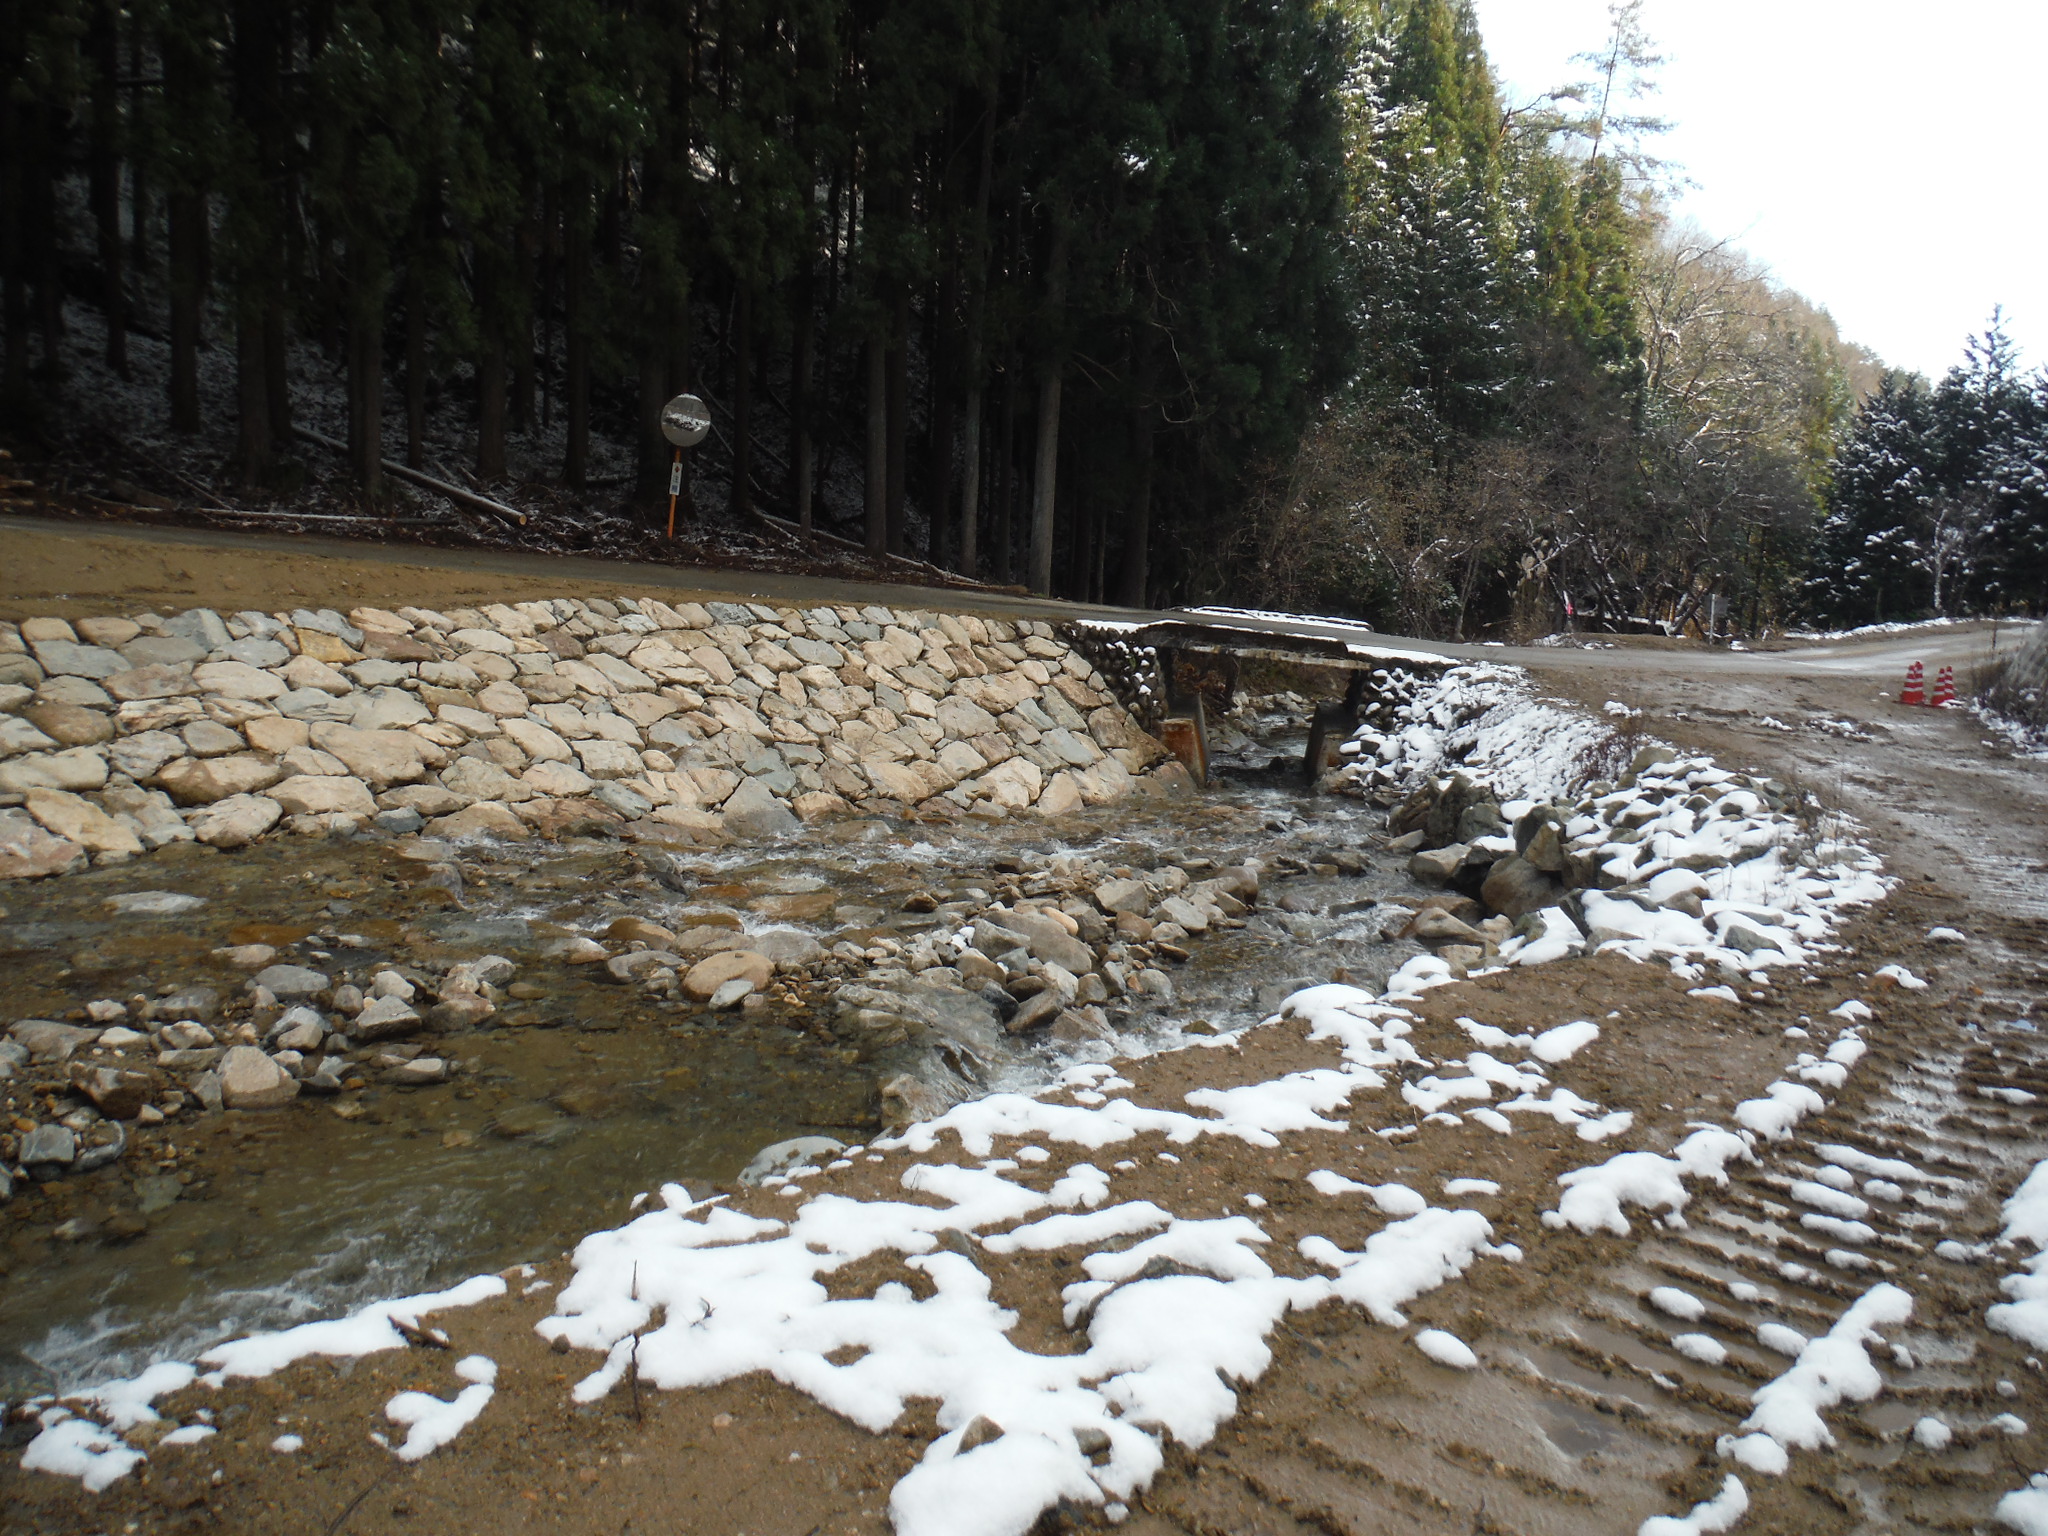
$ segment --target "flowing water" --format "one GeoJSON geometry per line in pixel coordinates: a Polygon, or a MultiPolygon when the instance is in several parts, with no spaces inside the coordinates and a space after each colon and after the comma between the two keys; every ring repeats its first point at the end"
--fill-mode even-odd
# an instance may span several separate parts
{"type": "MultiPolygon", "coordinates": [[[[917,1062],[854,1050],[830,1032],[830,1006],[713,1014],[542,956],[544,938],[566,927],[595,934],[623,915],[681,929],[708,912],[726,923],[804,928],[825,944],[903,939],[958,920],[959,907],[1043,889],[1051,859],[1070,854],[1143,870],[1171,862],[1262,860],[1262,902],[1239,926],[1191,938],[1171,1003],[1111,1013],[1126,1050],[1170,1048],[1185,1032],[1246,1027],[1296,984],[1344,974],[1374,982],[1414,949],[1381,941],[1374,906],[1407,884],[1394,861],[1365,854],[1366,832],[1379,819],[1357,803],[1307,795],[1298,779],[1299,718],[1281,715],[1228,736],[1208,795],[1174,803],[1129,801],[1072,823],[837,824],[774,845],[683,857],[692,879],[681,894],[642,877],[634,849],[597,840],[461,849],[459,896],[383,840],[277,841],[226,855],[188,846],[141,862],[4,892],[0,931],[0,1019],[60,1017],[85,1003],[208,984],[229,995],[247,982],[212,951],[254,941],[327,973],[362,973],[381,961],[430,966],[497,952],[517,962],[522,992],[480,1030],[430,1044],[465,1067],[452,1084],[421,1088],[375,1087],[265,1113],[185,1114],[140,1137],[116,1166],[24,1193],[0,1213],[0,1397],[85,1384],[255,1328],[272,1327],[562,1251],[587,1231],[624,1219],[633,1196],[673,1180],[698,1187],[734,1178],[762,1145],[805,1134],[861,1142],[878,1131],[878,1081],[917,1062]],[[206,905],[181,916],[114,916],[105,899],[141,889],[203,896],[206,905]],[[904,911],[911,894],[935,896],[938,912],[904,911]]],[[[984,1086],[1031,1087],[1064,1065],[1049,1044],[1019,1041],[984,1086]]],[[[51,1068],[24,1068],[10,1087],[56,1079],[51,1068]]]]}

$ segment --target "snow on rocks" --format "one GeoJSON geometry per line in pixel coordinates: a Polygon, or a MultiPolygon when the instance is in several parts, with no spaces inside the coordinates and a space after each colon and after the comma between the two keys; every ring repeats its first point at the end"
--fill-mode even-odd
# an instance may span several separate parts
{"type": "Polygon", "coordinates": [[[1609,728],[1596,718],[1536,701],[1520,668],[1481,665],[1454,667],[1435,680],[1405,677],[1386,679],[1382,686],[1409,696],[1393,708],[1385,725],[1364,727],[1339,751],[1352,761],[1344,787],[1361,792],[1407,789],[1458,764],[1499,765],[1494,785],[1504,799],[1538,799],[1573,781],[1609,736],[1609,728]]]}
{"type": "Polygon", "coordinates": [[[0,625],[14,687],[0,703],[0,793],[22,797],[22,810],[0,810],[0,879],[33,877],[137,857],[172,840],[237,848],[281,828],[316,836],[419,815],[437,836],[524,838],[600,821],[651,842],[704,843],[774,839],[818,818],[920,807],[929,815],[1060,814],[1148,788],[1140,780],[1168,754],[1116,700],[1105,677],[1046,624],[875,608],[675,604],[621,597],[494,604],[480,609],[155,615],[90,622],[130,636],[114,648],[26,639],[40,621],[0,625]]]}
{"type": "Polygon", "coordinates": [[[1398,701],[1344,746],[1351,762],[1330,780],[1336,789],[1392,806],[1387,830],[1412,854],[1410,872],[1425,883],[1477,885],[1481,902],[1512,926],[1512,936],[1485,935],[1417,921],[1415,932],[1461,970],[1492,962],[1534,964],[1588,948],[1690,966],[1702,960],[1735,974],[1804,962],[1845,909],[1876,901],[1888,888],[1873,855],[1838,836],[1817,843],[1796,815],[1791,792],[1770,781],[1744,777],[1660,745],[1643,746],[1622,767],[1624,748],[1603,720],[1537,699],[1518,668],[1458,667],[1435,679],[1382,684],[1398,701]]]}

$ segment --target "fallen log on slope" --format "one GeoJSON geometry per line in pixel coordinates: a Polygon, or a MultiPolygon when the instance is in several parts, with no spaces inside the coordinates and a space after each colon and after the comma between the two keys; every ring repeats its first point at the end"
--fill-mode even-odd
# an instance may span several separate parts
{"type": "MultiPolygon", "coordinates": [[[[386,473],[439,495],[457,504],[524,527],[528,521],[527,515],[517,509],[386,458],[379,461],[386,473]]],[[[348,451],[346,443],[301,426],[294,428],[296,435],[319,446],[344,454],[348,451]]]]}

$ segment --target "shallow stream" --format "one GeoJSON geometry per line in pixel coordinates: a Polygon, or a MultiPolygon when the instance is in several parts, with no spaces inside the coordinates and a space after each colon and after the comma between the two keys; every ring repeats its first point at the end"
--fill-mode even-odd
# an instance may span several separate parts
{"type": "MultiPolygon", "coordinates": [[[[1237,926],[1190,937],[1171,1000],[1127,998],[1110,1015],[1125,1050],[1171,1048],[1183,1035],[1251,1025],[1296,985],[1346,975],[1377,982],[1415,948],[1381,940],[1376,905],[1411,888],[1397,861],[1367,845],[1383,818],[1356,802],[1306,794],[1298,776],[1299,719],[1273,715],[1225,741],[1208,794],[1176,803],[1131,800],[1065,823],[836,824],[773,846],[681,855],[691,878],[681,893],[648,880],[633,848],[603,840],[461,849],[459,895],[385,841],[277,841],[225,855],[190,846],[137,863],[0,892],[0,1019],[59,1018],[89,1002],[209,986],[231,995],[248,981],[212,952],[233,944],[276,944],[279,958],[333,973],[503,955],[518,963],[517,992],[483,1028],[429,1045],[463,1067],[451,1084],[418,1088],[369,1087],[262,1113],[184,1113],[140,1136],[111,1168],[18,1192],[0,1212],[0,1399],[99,1381],[253,1328],[272,1327],[562,1251],[587,1232],[625,1218],[632,1197],[670,1181],[701,1187],[734,1179],[763,1145],[805,1134],[858,1142],[878,1133],[878,1081],[916,1063],[853,1050],[830,1031],[829,986],[802,1003],[720,1013],[660,998],[539,952],[562,927],[596,935],[621,916],[682,928],[709,912],[748,927],[800,927],[828,945],[910,937],[950,920],[944,904],[1033,895],[1053,857],[1072,854],[1142,870],[1177,861],[1263,862],[1261,901],[1237,926]],[[143,889],[199,895],[206,905],[178,916],[114,916],[106,898],[143,889]]],[[[1021,1040],[987,1086],[1033,1087],[1064,1064],[1045,1037],[1021,1040]]],[[[62,1069],[27,1067],[9,1087],[54,1080],[62,1069]]]]}

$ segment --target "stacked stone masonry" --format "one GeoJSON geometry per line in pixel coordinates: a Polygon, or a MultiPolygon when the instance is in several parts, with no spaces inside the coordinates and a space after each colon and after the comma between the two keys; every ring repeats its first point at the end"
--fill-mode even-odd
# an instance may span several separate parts
{"type": "Polygon", "coordinates": [[[623,598],[502,603],[442,613],[418,608],[179,614],[0,624],[0,879],[47,875],[131,858],[178,840],[232,848],[277,831],[321,835],[367,828],[514,839],[604,830],[647,840],[712,844],[774,837],[812,821],[851,814],[1049,815],[1186,785],[1178,767],[1117,700],[1100,672],[1045,624],[864,607],[788,608],[623,598]]]}

